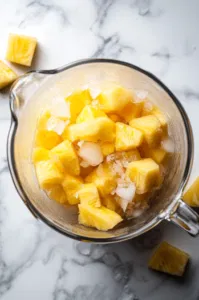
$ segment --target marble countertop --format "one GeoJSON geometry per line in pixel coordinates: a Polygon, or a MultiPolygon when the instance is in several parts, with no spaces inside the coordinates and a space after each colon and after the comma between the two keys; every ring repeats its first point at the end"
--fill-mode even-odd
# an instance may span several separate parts
{"type": "MultiPolygon", "coordinates": [[[[198,277],[199,273],[199,238],[193,238],[170,223],[163,223],[152,231],[138,238],[124,243],[101,246],[77,242],[63,236],[49,228],[44,224],[35,220],[20,199],[13,185],[8,169],[6,157],[6,142],[10,121],[8,93],[0,91],[0,254],[0,300],[22,299],[63,300],[139,300],[164,300],[168,299],[191,300],[199,299],[198,277]],[[174,245],[183,249],[191,255],[191,261],[184,279],[178,279],[148,270],[147,262],[154,248],[162,240],[166,240],[174,245]]],[[[39,46],[33,68],[47,69],[57,67],[81,58],[94,57],[114,58],[127,61],[149,70],[159,77],[174,93],[185,107],[192,124],[195,138],[195,154],[199,152],[199,128],[198,124],[199,98],[199,47],[198,26],[199,0],[61,0],[0,0],[0,59],[4,59],[8,32],[15,32],[31,35],[38,38],[39,46]]],[[[199,160],[196,155],[189,185],[199,171],[199,160]]],[[[17,73],[22,73],[28,69],[16,67],[17,73]]]]}

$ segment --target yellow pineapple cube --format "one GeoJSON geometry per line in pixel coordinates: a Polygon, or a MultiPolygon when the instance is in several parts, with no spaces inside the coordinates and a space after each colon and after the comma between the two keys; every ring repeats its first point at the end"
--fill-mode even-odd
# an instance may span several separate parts
{"type": "Polygon", "coordinates": [[[109,114],[108,117],[114,122],[122,122],[122,118],[116,114],[109,114]]]}
{"type": "Polygon", "coordinates": [[[35,146],[40,147],[41,147],[45,148],[49,150],[53,148],[59,144],[62,140],[60,136],[55,132],[53,131],[43,130],[39,130],[36,132],[35,141],[35,146]]]}
{"type": "Polygon", "coordinates": [[[140,149],[140,150],[142,157],[148,158],[152,158],[156,163],[160,164],[164,162],[168,155],[168,153],[163,149],[159,147],[157,148],[150,148],[147,144],[143,144],[140,149]]]}
{"type": "Polygon", "coordinates": [[[35,138],[35,144],[38,148],[39,147],[45,148],[49,150],[53,148],[59,144],[60,142],[61,144],[62,138],[55,131],[47,129],[47,124],[50,118],[51,118],[51,114],[49,111],[45,111],[39,118],[37,124],[37,126],[35,138]]]}
{"type": "Polygon", "coordinates": [[[77,117],[81,112],[83,108],[87,105],[91,103],[92,99],[90,93],[88,89],[84,89],[86,90],[77,90],[75,91],[66,98],[65,100],[68,105],[70,114],[70,119],[72,124],[73,123],[75,122],[77,117]]]}
{"type": "Polygon", "coordinates": [[[134,149],[138,147],[142,144],[143,140],[143,135],[142,131],[135,129],[130,126],[123,123],[117,122],[116,125],[116,136],[115,145],[116,151],[124,151],[134,149]]]}
{"type": "Polygon", "coordinates": [[[189,255],[185,252],[171,245],[166,242],[162,242],[155,251],[148,264],[149,268],[150,268],[154,270],[166,273],[176,276],[181,276],[184,274],[185,270],[187,264],[189,259],[189,255]]]}
{"type": "Polygon", "coordinates": [[[79,196],[80,202],[81,204],[85,204],[90,205],[96,207],[100,207],[101,205],[100,199],[98,191],[96,187],[93,183],[84,184],[79,192],[79,196]]]}
{"type": "Polygon", "coordinates": [[[68,126],[66,135],[65,135],[69,140],[73,142],[79,140],[81,140],[95,142],[99,141],[110,142],[114,141],[115,137],[115,123],[106,117],[101,117],[99,118],[78,124],[76,124],[68,126]]]}
{"type": "Polygon", "coordinates": [[[127,177],[129,177],[131,181],[135,183],[136,187],[136,193],[141,194],[151,191],[152,188],[155,187],[159,186],[160,182],[160,169],[158,164],[150,158],[146,158],[148,159],[143,159],[138,161],[134,161],[132,162],[128,165],[126,173],[127,177]]]}
{"type": "Polygon", "coordinates": [[[162,128],[165,133],[167,132],[167,121],[166,117],[160,110],[160,109],[151,102],[150,101],[146,101],[143,107],[142,114],[142,116],[152,115],[156,116],[161,124],[162,128]]]}
{"type": "Polygon", "coordinates": [[[69,173],[72,175],[79,175],[80,173],[79,159],[71,142],[67,140],[64,141],[55,147],[51,150],[52,155],[56,155],[59,159],[65,168],[67,173],[69,173]]]}
{"type": "Polygon", "coordinates": [[[48,195],[50,199],[55,200],[57,202],[61,204],[67,204],[67,198],[64,190],[62,186],[63,185],[51,185],[53,186],[49,186],[46,190],[47,194],[48,195]]]}
{"type": "Polygon", "coordinates": [[[150,116],[146,116],[134,119],[131,121],[130,122],[130,126],[139,130],[143,132],[145,140],[150,147],[155,147],[159,144],[163,133],[161,128],[161,124],[158,119],[154,116],[152,115],[148,115],[150,116]]]}
{"type": "Polygon", "coordinates": [[[199,177],[197,177],[193,184],[190,187],[185,193],[183,196],[183,200],[189,205],[194,207],[198,207],[199,205],[199,177]]]}
{"type": "Polygon", "coordinates": [[[39,161],[36,165],[36,173],[37,177],[40,187],[44,189],[49,187],[49,185],[57,184],[61,184],[64,178],[64,174],[59,170],[55,162],[54,162],[50,160],[45,160],[47,161],[39,161]]]}
{"type": "Polygon", "coordinates": [[[114,196],[110,195],[105,196],[107,197],[101,199],[102,205],[111,210],[114,211],[120,215],[124,214],[123,213],[121,208],[115,199],[114,196]]]}
{"type": "Polygon", "coordinates": [[[79,223],[86,226],[93,227],[99,230],[106,231],[113,228],[114,227],[119,223],[123,220],[122,219],[120,215],[113,211],[109,209],[102,206],[98,208],[88,205],[80,204],[78,205],[79,211],[79,223]]]}
{"type": "Polygon", "coordinates": [[[31,66],[32,61],[36,47],[37,43],[36,39],[32,37],[14,34],[10,34],[9,36],[6,57],[7,60],[15,63],[27,66],[31,66]]]}
{"type": "Polygon", "coordinates": [[[100,108],[104,111],[108,113],[117,113],[121,111],[125,106],[131,102],[132,102],[133,98],[132,93],[128,90],[127,90],[120,86],[115,86],[113,87],[107,88],[103,90],[97,98],[100,108]]]}
{"type": "Polygon", "coordinates": [[[78,116],[76,120],[76,123],[80,123],[85,122],[89,120],[92,120],[99,117],[106,117],[106,114],[104,112],[97,108],[93,107],[90,105],[86,105],[82,110],[78,116]]]}
{"type": "Polygon", "coordinates": [[[16,80],[17,76],[17,74],[9,67],[4,63],[1,60],[0,63],[0,89],[1,89],[12,83],[12,82],[16,80]]]}
{"type": "Polygon", "coordinates": [[[100,142],[100,146],[102,151],[103,156],[107,156],[113,153],[114,153],[115,149],[115,144],[110,142],[102,142],[101,144],[100,142]]]}
{"type": "Polygon", "coordinates": [[[79,192],[82,187],[83,182],[81,178],[79,177],[75,177],[68,174],[67,173],[64,177],[64,180],[62,184],[64,190],[66,194],[68,203],[71,205],[75,205],[79,203],[80,203],[79,196],[79,192]]]}
{"type": "Polygon", "coordinates": [[[99,166],[85,178],[85,182],[90,183],[94,183],[98,190],[100,194],[100,196],[105,197],[108,195],[110,195],[112,191],[116,188],[117,184],[115,175],[111,172],[110,168],[105,164],[102,164],[99,166]]]}
{"type": "Polygon", "coordinates": [[[126,122],[130,122],[132,119],[140,117],[141,115],[144,104],[144,102],[131,102],[120,111],[119,114],[126,122]]]}
{"type": "Polygon", "coordinates": [[[33,149],[32,158],[33,163],[35,164],[40,161],[44,160],[48,160],[50,159],[50,155],[49,150],[46,149],[41,147],[37,147],[33,149]]]}

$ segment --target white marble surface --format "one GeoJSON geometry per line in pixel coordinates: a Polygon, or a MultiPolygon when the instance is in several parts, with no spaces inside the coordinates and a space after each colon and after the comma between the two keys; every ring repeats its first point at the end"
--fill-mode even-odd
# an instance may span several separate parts
{"type": "MultiPolygon", "coordinates": [[[[26,299],[59,300],[120,300],[149,300],[184,299],[195,300],[199,299],[199,289],[198,285],[199,275],[199,238],[193,238],[170,224],[162,224],[151,232],[139,238],[124,243],[104,246],[84,244],[73,241],[55,232],[33,218],[20,199],[14,187],[9,174],[6,159],[6,140],[10,122],[10,116],[7,93],[3,91],[0,95],[0,259],[0,300],[26,299]],[[184,278],[179,280],[162,274],[155,273],[147,269],[147,261],[153,249],[162,240],[166,240],[190,253],[191,262],[184,278]]],[[[4,58],[8,32],[19,32],[37,37],[39,41],[39,47],[33,67],[45,69],[57,67],[77,59],[89,57],[106,57],[119,59],[134,63],[154,73],[179,97],[189,116],[192,124],[195,138],[195,160],[190,183],[198,172],[199,162],[197,155],[199,151],[199,128],[198,124],[199,98],[199,43],[198,30],[199,0],[67,0],[0,0],[0,59],[4,58]]],[[[14,66],[19,73],[23,73],[27,69],[14,66]]]]}

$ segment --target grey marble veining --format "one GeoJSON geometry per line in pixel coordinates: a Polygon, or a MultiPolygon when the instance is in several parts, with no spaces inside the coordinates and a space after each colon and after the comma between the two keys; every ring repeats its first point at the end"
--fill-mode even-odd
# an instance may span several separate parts
{"type": "MultiPolygon", "coordinates": [[[[6,91],[0,93],[0,267],[0,300],[22,299],[63,300],[162,300],[172,299],[181,300],[199,300],[198,278],[199,274],[199,262],[198,258],[199,238],[192,238],[171,224],[164,223],[141,237],[124,243],[109,245],[94,245],[74,241],[63,236],[52,230],[42,223],[35,220],[17,195],[9,173],[6,158],[6,142],[10,121],[8,95],[6,91]],[[189,253],[192,258],[184,278],[178,279],[150,271],[147,267],[147,262],[157,244],[162,240],[166,240],[189,253]]],[[[38,37],[39,46],[33,68],[47,69],[57,67],[78,59],[88,57],[104,57],[120,59],[133,63],[150,71],[160,78],[176,95],[184,106],[190,118],[193,128],[195,143],[195,158],[189,185],[198,173],[199,165],[199,131],[198,126],[199,92],[198,80],[199,74],[199,49],[198,24],[199,2],[195,0],[70,0],[18,0],[6,1],[0,0],[0,59],[4,59],[8,32],[17,32],[38,37]]],[[[29,69],[14,65],[15,70],[20,74],[29,69]]]]}

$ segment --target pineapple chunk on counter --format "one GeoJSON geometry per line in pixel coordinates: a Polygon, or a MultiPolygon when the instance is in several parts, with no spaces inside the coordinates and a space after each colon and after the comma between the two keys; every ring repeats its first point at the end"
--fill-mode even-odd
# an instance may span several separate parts
{"type": "Polygon", "coordinates": [[[101,205],[99,194],[97,189],[95,185],[91,183],[89,184],[84,184],[79,192],[79,196],[80,202],[81,204],[85,204],[90,205],[96,207],[100,207],[101,205]]]}
{"type": "Polygon", "coordinates": [[[99,141],[110,142],[114,141],[115,137],[115,123],[108,118],[106,117],[101,117],[93,120],[86,121],[79,124],[73,124],[69,126],[68,127],[64,134],[63,138],[66,138],[73,142],[79,140],[83,140],[88,141],[95,142],[99,141]]]}
{"type": "Polygon", "coordinates": [[[48,188],[49,185],[57,184],[61,184],[64,178],[64,174],[59,170],[55,162],[51,160],[47,160],[45,161],[39,161],[36,165],[36,173],[37,177],[40,187],[44,189],[47,188],[48,188]]]}
{"type": "Polygon", "coordinates": [[[135,129],[130,126],[123,123],[117,122],[116,125],[116,138],[115,145],[116,151],[122,151],[134,149],[138,147],[142,144],[143,140],[143,133],[139,130],[135,129]]]}
{"type": "Polygon", "coordinates": [[[154,270],[166,273],[177,276],[182,276],[184,273],[187,264],[189,259],[189,255],[185,252],[171,245],[166,242],[162,242],[156,250],[152,257],[151,258],[148,264],[149,268],[150,268],[154,270]]]}
{"type": "Polygon", "coordinates": [[[80,174],[80,169],[79,160],[77,155],[71,142],[67,140],[64,141],[55,147],[51,150],[51,154],[56,156],[58,158],[65,168],[66,172],[71,174],[72,175],[76,175],[76,176],[80,174]]]}
{"type": "Polygon", "coordinates": [[[5,87],[10,84],[17,79],[17,75],[11,68],[7,66],[4,62],[0,61],[0,89],[4,88],[5,87]]]}
{"type": "Polygon", "coordinates": [[[33,163],[35,163],[35,164],[40,161],[42,161],[49,160],[50,158],[50,154],[49,150],[46,149],[41,147],[37,147],[33,149],[32,158],[33,163]]]}
{"type": "Polygon", "coordinates": [[[135,183],[136,187],[136,193],[141,194],[143,194],[149,191],[153,188],[159,186],[161,178],[159,165],[154,161],[152,159],[148,158],[149,159],[144,159],[137,161],[132,162],[128,165],[126,173],[127,177],[129,177],[131,181],[135,183]]]}
{"type": "Polygon", "coordinates": [[[133,97],[131,92],[128,90],[127,90],[120,86],[116,86],[108,88],[107,88],[102,91],[97,98],[100,107],[104,112],[109,113],[117,113],[121,111],[126,105],[133,101],[133,97]]]}
{"type": "Polygon", "coordinates": [[[79,196],[79,192],[82,187],[83,183],[82,179],[79,177],[72,176],[68,174],[65,174],[64,179],[64,180],[62,183],[63,188],[66,194],[68,203],[72,205],[74,205],[80,203],[79,196]]]}
{"type": "Polygon", "coordinates": [[[193,184],[190,187],[185,193],[183,196],[183,200],[189,205],[194,207],[198,207],[199,205],[199,177],[197,177],[193,184]]]}
{"type": "Polygon", "coordinates": [[[150,115],[148,116],[146,116],[134,119],[131,121],[130,122],[130,126],[139,130],[143,132],[145,140],[149,146],[150,147],[155,147],[159,144],[163,133],[161,128],[161,124],[157,117],[150,115]]]}
{"type": "Polygon", "coordinates": [[[46,191],[48,196],[52,199],[61,204],[67,204],[67,197],[65,192],[61,184],[59,185],[54,185],[47,187],[46,191]]]}
{"type": "Polygon", "coordinates": [[[97,108],[93,107],[90,105],[86,105],[82,110],[78,116],[76,120],[76,123],[80,123],[85,122],[89,120],[92,120],[99,117],[106,117],[106,114],[104,112],[97,108]]]}
{"type": "Polygon", "coordinates": [[[8,44],[6,56],[6,59],[11,62],[27,66],[31,66],[32,61],[36,47],[37,43],[37,41],[35,38],[27,36],[14,34],[9,34],[8,44]]]}
{"type": "Polygon", "coordinates": [[[115,212],[103,206],[102,206],[98,208],[92,206],[80,204],[78,205],[79,211],[79,223],[86,226],[93,227],[99,230],[106,231],[111,229],[121,222],[122,220],[121,216],[115,212]]]}
{"type": "Polygon", "coordinates": [[[81,112],[83,108],[87,105],[91,103],[92,99],[90,93],[88,89],[84,90],[77,90],[70,94],[65,100],[68,105],[69,109],[70,119],[71,123],[73,123],[75,122],[77,117],[81,112]]]}

